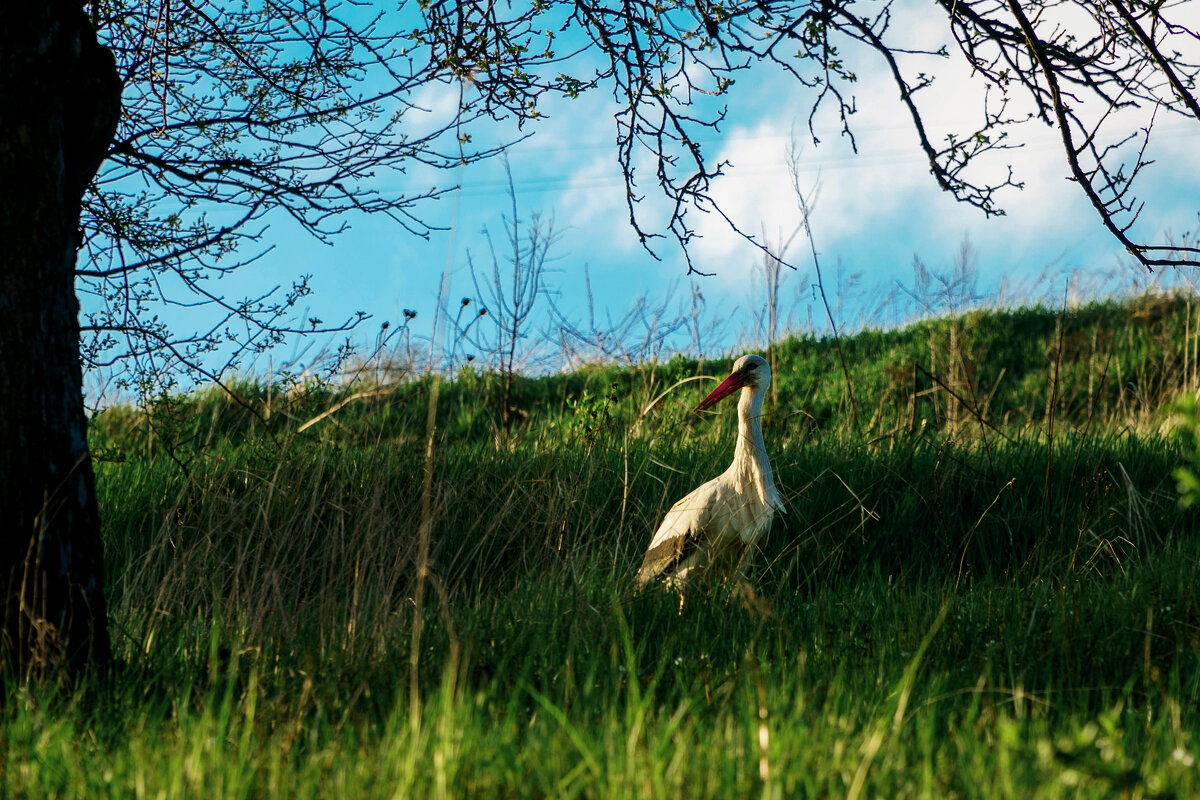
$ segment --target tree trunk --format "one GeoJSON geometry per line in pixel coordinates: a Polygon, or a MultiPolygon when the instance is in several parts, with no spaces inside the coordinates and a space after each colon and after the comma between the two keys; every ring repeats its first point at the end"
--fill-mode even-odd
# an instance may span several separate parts
{"type": "Polygon", "coordinates": [[[79,345],[79,305],[73,289],[81,198],[108,150],[120,111],[120,83],[112,54],[99,44],[79,1],[42,0],[28,3],[0,3],[0,518],[0,588],[3,598],[3,631],[0,637],[0,670],[31,677],[64,666],[71,670],[111,660],[103,586],[103,564],[94,476],[87,446],[79,345]]]}

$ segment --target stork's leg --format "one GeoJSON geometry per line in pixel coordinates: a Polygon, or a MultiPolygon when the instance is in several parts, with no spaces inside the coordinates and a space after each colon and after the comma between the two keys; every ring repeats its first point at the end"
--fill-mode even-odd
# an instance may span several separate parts
{"type": "Polygon", "coordinates": [[[695,565],[690,564],[678,570],[665,581],[667,586],[679,594],[679,614],[682,614],[685,602],[688,585],[688,577],[695,565]]]}

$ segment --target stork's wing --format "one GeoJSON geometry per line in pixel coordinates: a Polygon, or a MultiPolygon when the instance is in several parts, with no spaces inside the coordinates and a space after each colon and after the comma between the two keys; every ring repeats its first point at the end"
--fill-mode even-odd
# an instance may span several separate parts
{"type": "Polygon", "coordinates": [[[698,487],[674,505],[667,513],[651,541],[641,566],[634,580],[634,589],[640,589],[651,580],[685,561],[698,547],[708,527],[719,496],[720,488],[715,479],[698,487]]]}

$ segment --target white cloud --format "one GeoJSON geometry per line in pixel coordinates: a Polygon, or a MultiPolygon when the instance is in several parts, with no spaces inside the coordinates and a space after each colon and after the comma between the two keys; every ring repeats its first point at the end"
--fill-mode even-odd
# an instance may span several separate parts
{"type": "MultiPolygon", "coordinates": [[[[1044,264],[1063,252],[1095,253],[1100,242],[1108,243],[1095,212],[1069,175],[1058,133],[1040,122],[1015,127],[1011,136],[1022,148],[989,153],[973,166],[968,178],[974,181],[1002,180],[1010,163],[1023,190],[1007,189],[998,199],[1007,216],[988,219],[979,210],[957,201],[937,187],[917,142],[911,119],[885,66],[876,58],[866,70],[858,66],[860,80],[855,95],[858,112],[850,118],[859,151],[855,156],[844,137],[838,136],[839,122],[829,109],[818,115],[815,126],[822,144],[805,143],[800,162],[800,184],[811,191],[814,233],[823,256],[833,256],[862,244],[863,237],[878,238],[881,250],[910,244],[949,253],[967,233],[982,257],[1001,269],[1044,264]]],[[[792,107],[800,122],[780,114],[778,105],[730,132],[716,158],[732,163],[729,176],[719,181],[713,196],[740,229],[757,237],[764,229],[769,238],[790,230],[800,220],[786,157],[794,126],[805,140],[807,106],[792,107]]],[[[936,83],[916,96],[933,146],[941,146],[947,133],[970,134],[983,118],[984,80],[971,72],[955,48],[948,60],[907,56],[901,64],[910,76],[921,68],[937,75],[936,83]]],[[[714,214],[699,229],[704,238],[695,250],[701,267],[716,269],[729,287],[743,285],[756,252],[714,214]]],[[[1164,127],[1159,159],[1191,166],[1186,174],[1195,175],[1200,153],[1189,138],[1164,127]]],[[[1177,213],[1187,194],[1169,190],[1146,224],[1157,230],[1170,219],[1195,216],[1192,209],[1177,213]]],[[[906,31],[906,39],[930,48],[945,34],[945,24],[928,15],[915,15],[929,21],[906,31]]],[[[1139,188],[1148,196],[1163,193],[1162,173],[1147,172],[1139,188]]],[[[794,98],[796,89],[781,77],[767,79],[778,88],[778,97],[794,98]]],[[[1137,129],[1138,123],[1129,115],[1109,121],[1114,131],[1137,129]]]]}
{"type": "MultiPolygon", "coordinates": [[[[869,269],[880,281],[906,271],[914,251],[936,265],[951,257],[965,234],[972,239],[986,275],[1037,270],[1064,254],[1075,264],[1112,252],[1113,244],[1080,189],[1070,181],[1057,132],[1038,121],[1016,127],[1012,136],[1023,148],[990,153],[972,167],[971,180],[1002,179],[1010,162],[1024,190],[1008,189],[998,199],[1008,216],[990,219],[936,187],[910,119],[886,65],[873,52],[851,52],[859,78],[854,97],[859,111],[850,118],[859,150],[855,155],[831,106],[815,118],[820,145],[808,141],[807,116],[812,96],[783,75],[759,67],[741,78],[731,94],[727,126],[704,142],[711,163],[729,161],[728,174],[716,181],[712,195],[743,232],[775,242],[793,231],[800,217],[786,156],[795,130],[801,146],[800,182],[812,202],[814,232],[824,262],[844,256],[869,262],[849,265],[851,269],[869,269]]],[[[610,96],[592,93],[581,100],[547,105],[548,120],[537,128],[537,137],[511,151],[513,171],[522,203],[555,213],[571,262],[589,262],[595,281],[607,274],[624,276],[612,295],[633,295],[683,276],[682,261],[669,238],[656,243],[663,265],[643,253],[629,225],[624,186],[614,152],[614,104],[610,96]],[[640,286],[629,282],[631,267],[646,277],[640,286]]],[[[914,55],[900,57],[906,76],[925,71],[938,76],[933,86],[916,95],[931,142],[940,147],[946,134],[970,135],[982,122],[985,80],[973,74],[953,44],[948,59],[914,55]]],[[[700,235],[691,253],[696,268],[719,275],[704,286],[731,294],[741,303],[760,255],[716,214],[691,211],[688,218],[700,235]]],[[[1160,138],[1155,155],[1174,172],[1176,188],[1147,224],[1179,230],[1196,221],[1183,189],[1200,170],[1200,149],[1193,147],[1191,124],[1160,119],[1160,138]]],[[[895,31],[911,46],[933,49],[946,37],[945,20],[908,0],[897,10],[895,31]]],[[[662,232],[670,211],[658,192],[651,155],[636,153],[639,188],[645,198],[637,209],[644,228],[662,232]]],[[[502,188],[493,175],[472,179],[478,192],[499,194],[502,188]]],[[[1151,171],[1142,178],[1144,191],[1162,191],[1162,173],[1151,171]]],[[[805,267],[807,246],[793,245],[791,261],[805,267]]]]}

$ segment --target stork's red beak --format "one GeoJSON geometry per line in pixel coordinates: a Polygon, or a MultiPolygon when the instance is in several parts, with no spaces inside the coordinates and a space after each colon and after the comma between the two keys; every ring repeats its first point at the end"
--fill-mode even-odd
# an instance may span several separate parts
{"type": "Polygon", "coordinates": [[[731,394],[744,385],[747,379],[747,375],[739,372],[734,372],[696,406],[693,413],[709,409],[725,397],[731,394]]]}

